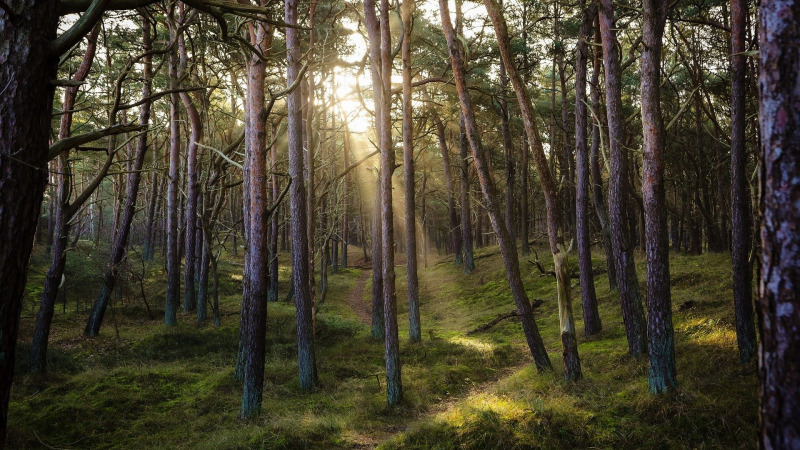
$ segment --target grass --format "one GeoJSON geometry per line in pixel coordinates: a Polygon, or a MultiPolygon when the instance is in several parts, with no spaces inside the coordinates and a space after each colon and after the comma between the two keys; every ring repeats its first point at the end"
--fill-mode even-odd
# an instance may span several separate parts
{"type": "MultiPolygon", "coordinates": [[[[140,298],[138,281],[126,283],[98,338],[88,339],[80,335],[97,286],[94,268],[103,262],[80,255],[70,257],[66,288],[68,300],[65,311],[57,307],[49,354],[49,373],[44,377],[25,374],[37,292],[46,266],[41,252],[35,255],[27,306],[22,319],[17,371],[9,415],[9,447],[152,448],[355,448],[381,446],[387,448],[754,447],[757,410],[755,367],[738,365],[736,349],[728,255],[673,256],[671,263],[679,391],[653,397],[647,390],[647,360],[629,358],[616,294],[609,291],[606,275],[596,276],[604,333],[589,339],[581,338],[579,348],[585,379],[576,383],[564,382],[553,280],[538,275],[527,262],[522,262],[528,296],[543,300],[536,317],[555,370],[537,375],[517,321],[506,320],[486,332],[469,335],[465,333],[514,308],[497,247],[478,250],[475,273],[467,276],[445,259],[420,270],[423,343],[409,345],[404,269],[398,266],[398,298],[404,404],[392,410],[385,406],[382,343],[371,339],[368,326],[350,309],[349,296],[362,270],[348,268],[330,276],[330,292],[318,315],[316,335],[320,387],[312,393],[301,393],[297,378],[294,306],[283,302],[269,304],[265,388],[262,416],[249,422],[237,419],[242,388],[232,375],[238,337],[241,268],[233,256],[221,265],[221,327],[195,324],[193,316],[180,314],[178,327],[167,329],[162,325],[163,273],[159,262],[146,266],[148,300],[153,320],[140,298]]],[[[582,327],[578,288],[573,291],[578,328],[582,327]]],[[[282,264],[280,276],[284,288],[290,272],[282,264]]],[[[360,300],[370,302],[369,280],[360,300]]]]}

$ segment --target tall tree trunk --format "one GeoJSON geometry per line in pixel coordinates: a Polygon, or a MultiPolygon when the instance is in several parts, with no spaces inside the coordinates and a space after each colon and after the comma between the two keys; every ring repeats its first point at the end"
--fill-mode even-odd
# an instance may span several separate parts
{"type": "Polygon", "coordinates": [[[644,48],[641,59],[641,113],[643,129],[643,151],[642,184],[646,240],[644,244],[647,258],[647,289],[648,331],[650,362],[649,383],[651,392],[656,393],[668,391],[677,387],[669,270],[669,244],[664,176],[665,154],[664,127],[660,103],[660,73],[663,33],[666,22],[668,0],[644,0],[643,29],[643,40],[644,48]]]}
{"type": "Polygon", "coordinates": [[[760,90],[760,123],[763,163],[763,177],[762,202],[763,220],[761,234],[763,246],[761,276],[759,291],[761,312],[760,319],[761,342],[759,356],[760,429],[759,444],[763,449],[800,448],[800,334],[798,328],[800,317],[800,236],[797,229],[800,222],[800,133],[800,48],[796,45],[800,38],[800,2],[793,0],[762,0],[760,7],[759,32],[760,58],[759,86],[760,90]]]}
{"type": "Polygon", "coordinates": [[[404,37],[402,44],[403,80],[403,117],[402,121],[404,165],[405,205],[405,236],[408,300],[409,304],[409,341],[418,343],[421,339],[421,333],[419,303],[419,291],[417,271],[416,209],[415,198],[415,174],[413,136],[413,128],[411,80],[411,44],[412,16],[415,5],[413,0],[402,0],[402,17],[404,37]]]}
{"type": "Polygon", "coordinates": [[[51,54],[50,41],[55,38],[58,20],[55,7],[51,1],[37,0],[28,1],[12,0],[5,3],[15,14],[13,20],[6,12],[0,20],[0,39],[5,49],[3,62],[0,66],[0,86],[4,86],[0,99],[0,163],[0,261],[0,442],[4,442],[6,437],[7,410],[13,376],[18,325],[35,231],[46,183],[51,116],[54,88],[49,82],[57,77],[58,55],[51,54]]]}
{"type": "Polygon", "coordinates": [[[484,4],[494,27],[501,55],[515,91],[522,114],[523,122],[532,145],[534,161],[545,198],[547,217],[548,240],[553,258],[557,284],[559,318],[566,380],[579,380],[582,376],[577,347],[577,341],[572,310],[567,252],[563,244],[563,235],[565,231],[560,213],[560,205],[553,176],[548,167],[540,136],[536,125],[533,107],[529,94],[516,67],[511,49],[506,22],[498,5],[494,0],[484,0],[484,4]]]}
{"type": "MultiPolygon", "coordinates": [[[[309,260],[313,255],[309,254],[307,205],[305,187],[302,179],[304,171],[302,135],[302,100],[300,90],[294,89],[287,95],[287,104],[288,114],[287,119],[289,158],[289,173],[291,181],[290,192],[290,203],[292,251],[292,281],[294,289],[297,323],[298,345],[298,362],[300,389],[307,391],[313,389],[317,384],[317,374],[313,322],[313,300],[310,290],[309,260]]],[[[292,86],[301,75],[300,70],[301,52],[299,31],[295,28],[286,27],[287,55],[287,85],[292,86]]],[[[297,0],[286,0],[285,5],[285,22],[294,25],[298,24],[297,0]]]]}
{"type": "Polygon", "coordinates": [[[591,258],[589,207],[589,168],[586,141],[587,110],[586,103],[586,76],[589,47],[586,41],[591,31],[592,22],[596,13],[596,5],[593,3],[586,9],[585,0],[580,3],[584,16],[581,24],[576,52],[575,125],[575,151],[577,159],[576,214],[576,230],[582,305],[583,311],[585,335],[589,336],[599,333],[602,329],[597,303],[591,258]]]}
{"type": "MultiPolygon", "coordinates": [[[[455,261],[458,266],[462,261],[462,246],[461,235],[458,229],[459,223],[458,215],[456,210],[455,193],[455,188],[451,170],[450,153],[447,144],[444,124],[435,109],[431,107],[431,113],[436,129],[437,139],[443,162],[443,173],[447,190],[449,226],[447,235],[450,244],[455,255],[455,261]]],[[[431,101],[426,91],[422,90],[425,101],[431,101]]]]}
{"type": "MultiPolygon", "coordinates": [[[[187,147],[186,177],[187,185],[186,196],[185,231],[185,241],[184,302],[183,307],[185,312],[193,311],[196,307],[196,288],[195,284],[196,272],[196,260],[199,255],[197,251],[197,223],[199,192],[197,161],[198,145],[203,137],[203,124],[199,113],[188,92],[181,92],[180,97],[189,119],[191,131],[190,137],[187,147]]],[[[187,68],[188,58],[184,39],[182,33],[178,38],[179,57],[180,61],[178,75],[179,79],[183,79],[187,68]]],[[[183,4],[181,4],[181,23],[184,22],[183,4]]]]}
{"type": "Polygon", "coordinates": [[[592,127],[592,140],[590,154],[590,163],[592,179],[592,194],[595,211],[601,228],[606,258],[607,274],[609,282],[609,287],[612,291],[617,289],[616,267],[614,262],[608,209],[603,192],[603,184],[600,166],[600,155],[602,141],[603,125],[600,117],[604,117],[600,108],[600,94],[599,77],[601,65],[602,47],[599,26],[599,16],[595,11],[594,23],[594,48],[593,71],[590,86],[592,107],[595,115],[592,127]]]}
{"type": "MultiPolygon", "coordinates": [[[[47,272],[35,326],[31,347],[29,368],[32,373],[46,370],[46,356],[49,336],[57,295],[62,281],[66,263],[66,255],[71,217],[77,209],[70,207],[69,202],[71,195],[71,171],[67,154],[60,154],[57,160],[57,183],[56,194],[51,201],[52,237],[52,247],[50,252],[51,264],[47,272]]],[[[78,91],[77,85],[65,88],[59,132],[59,140],[70,136],[74,105],[78,91]]],[[[81,63],[71,80],[84,81],[89,73],[95,55],[100,25],[96,25],[88,37],[87,46],[81,63]]],[[[84,192],[80,197],[88,199],[95,188],[84,192]]],[[[113,158],[112,154],[108,159],[103,171],[105,174],[113,158]]]]}
{"type": "Polygon", "coordinates": [[[731,105],[731,216],[732,233],[731,253],[733,272],[733,288],[739,356],[742,363],[748,363],[755,356],[757,345],[754,322],[752,291],[752,266],[749,260],[752,236],[750,202],[746,169],[748,160],[745,135],[746,119],[746,106],[745,102],[747,61],[744,53],[746,49],[745,37],[748,9],[747,0],[731,0],[731,23],[732,57],[731,70],[732,74],[731,105]]]}
{"type": "MultiPolygon", "coordinates": [[[[180,257],[178,251],[179,229],[178,231],[179,187],[180,143],[181,142],[179,109],[180,95],[176,92],[170,94],[170,123],[169,178],[167,196],[167,249],[167,284],[165,304],[165,326],[177,326],[177,311],[180,300],[180,257]]],[[[178,62],[176,51],[172,50],[169,56],[169,67],[170,89],[178,89],[178,62]]],[[[171,42],[176,42],[178,30],[171,12],[168,22],[171,42]]]]}
{"type": "MultiPolygon", "coordinates": [[[[350,186],[351,178],[350,174],[346,174],[344,178],[342,193],[342,210],[343,214],[342,218],[341,237],[341,265],[344,269],[348,267],[348,243],[350,232],[350,222],[351,218],[349,212],[349,206],[350,186]]],[[[343,142],[344,152],[344,168],[350,167],[350,155],[351,151],[350,144],[350,134],[348,126],[348,122],[345,118],[342,122],[344,130],[343,142]]]]}
{"type": "MultiPolygon", "coordinates": [[[[467,133],[464,122],[463,111],[459,120],[459,146],[460,154],[459,161],[461,217],[461,229],[463,256],[463,269],[465,274],[470,274],[474,269],[473,237],[471,219],[472,215],[470,202],[469,175],[469,166],[468,162],[469,148],[467,133]]],[[[462,4],[463,0],[456,0],[455,4],[456,10],[456,32],[459,36],[463,36],[463,23],[462,4]]],[[[465,53],[461,57],[463,58],[467,57],[465,53]]],[[[466,49],[461,50],[466,52],[466,49]]]]}
{"type": "MultiPolygon", "coordinates": [[[[379,83],[382,90],[379,136],[379,147],[381,151],[380,189],[381,193],[381,228],[384,315],[385,337],[385,354],[387,397],[387,404],[391,407],[397,405],[402,399],[401,366],[399,356],[399,345],[394,260],[394,238],[392,176],[395,169],[395,163],[390,114],[391,98],[392,49],[389,17],[390,9],[389,0],[380,0],[380,11],[381,79],[372,81],[374,86],[379,83]]],[[[373,0],[364,0],[365,8],[372,7],[373,0]]]]}
{"type": "MultiPolygon", "coordinates": [[[[270,264],[269,271],[270,281],[268,287],[268,301],[273,302],[278,301],[279,275],[278,246],[279,224],[279,215],[277,209],[270,217],[270,226],[268,250],[270,264]]],[[[270,149],[268,158],[270,159],[271,163],[270,185],[272,194],[271,197],[273,202],[276,202],[280,195],[280,188],[278,175],[276,174],[278,158],[277,155],[277,148],[274,146],[270,149]]],[[[277,131],[274,122],[272,125],[272,133],[273,137],[277,131]]]]}
{"type": "MultiPolygon", "coordinates": [[[[144,161],[148,146],[148,133],[143,133],[138,136],[135,154],[127,178],[125,198],[118,230],[114,238],[110,257],[97,298],[90,314],[84,333],[89,336],[96,336],[101,326],[106,308],[118,277],[120,265],[124,262],[127,255],[127,246],[134,216],[136,212],[136,206],[144,161]]],[[[152,83],[152,57],[148,55],[142,58],[143,68],[143,79],[142,96],[145,100],[140,109],[139,121],[142,126],[148,127],[151,110],[151,101],[147,98],[151,95],[152,83]]],[[[152,47],[148,19],[143,19],[143,48],[145,53],[151,51],[152,47]]]]}
{"type": "MultiPolygon", "coordinates": [[[[384,310],[383,298],[382,239],[381,216],[381,189],[380,185],[381,175],[378,170],[373,208],[372,233],[372,316],[372,336],[376,339],[383,339],[385,335],[384,310]]],[[[380,26],[376,12],[374,0],[364,0],[364,11],[365,25],[368,35],[370,64],[373,89],[376,134],[381,137],[382,116],[383,109],[383,89],[380,83],[382,66],[380,26]]]]}
{"type": "MultiPolygon", "coordinates": [[[[243,390],[240,414],[242,418],[254,417],[260,413],[263,395],[263,390],[266,338],[267,301],[269,278],[268,231],[269,224],[267,214],[268,203],[267,186],[266,109],[264,104],[266,64],[258,55],[252,54],[248,62],[246,111],[245,122],[245,171],[243,191],[247,193],[245,197],[247,214],[245,222],[246,262],[242,310],[242,318],[240,332],[241,373],[243,377],[243,390]]],[[[272,44],[273,26],[258,22],[248,26],[251,44],[264,54],[268,54],[272,44]]]]}
{"type": "Polygon", "coordinates": [[[508,79],[505,68],[501,61],[499,71],[501,86],[501,93],[499,97],[499,101],[501,117],[501,126],[503,141],[506,180],[505,213],[505,220],[506,226],[513,240],[515,240],[514,202],[514,166],[513,155],[514,151],[511,134],[511,129],[509,121],[509,110],[507,101],[508,79]]]}
{"type": "Polygon", "coordinates": [[[628,218],[627,203],[628,196],[626,186],[626,159],[624,147],[624,128],[621,99],[621,73],[617,40],[614,33],[616,18],[611,0],[601,0],[599,7],[600,11],[600,26],[604,59],[607,115],[609,130],[609,144],[611,169],[609,187],[609,200],[611,237],[617,276],[617,282],[630,354],[637,356],[647,352],[646,326],[633,253],[625,230],[628,218]]]}
{"type": "Polygon", "coordinates": [[[443,30],[448,44],[450,60],[469,142],[476,165],[481,186],[489,215],[499,243],[508,281],[522,324],[526,340],[537,368],[540,372],[551,369],[551,363],[535,322],[532,309],[521,279],[518,256],[515,245],[503,223],[499,206],[496,201],[496,193],[479,137],[472,104],[466,83],[466,73],[460,43],[457,39],[452,24],[447,0],[440,0],[439,3],[443,30]]]}

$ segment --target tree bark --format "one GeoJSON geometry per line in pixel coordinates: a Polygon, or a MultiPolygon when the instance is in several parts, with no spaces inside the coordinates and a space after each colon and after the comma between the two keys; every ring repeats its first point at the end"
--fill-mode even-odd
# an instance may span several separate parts
{"type": "MultiPolygon", "coordinates": [[[[148,134],[144,132],[139,135],[133,160],[127,178],[125,197],[118,229],[113,242],[110,258],[104,274],[102,283],[85,328],[84,333],[89,336],[96,336],[99,332],[110,297],[118,277],[120,267],[127,255],[127,247],[136,207],[144,160],[148,147],[148,134]]],[[[139,116],[139,121],[142,126],[148,127],[151,111],[151,101],[147,99],[151,95],[152,83],[152,57],[148,55],[142,58],[143,68],[142,79],[143,77],[142,98],[146,100],[141,105],[139,116]]],[[[149,52],[152,48],[150,36],[149,24],[143,26],[143,48],[145,53],[149,52]]],[[[147,23],[147,19],[143,19],[143,24],[147,23]]]]}
{"type": "Polygon", "coordinates": [[[677,385],[669,269],[669,243],[664,175],[665,156],[664,127],[660,103],[660,74],[663,33],[666,22],[668,6],[668,0],[644,0],[643,29],[643,40],[644,48],[641,58],[641,112],[643,131],[643,151],[642,186],[645,222],[645,246],[647,262],[647,287],[648,333],[650,362],[649,383],[651,392],[659,393],[674,389],[677,385]]]}
{"type": "Polygon", "coordinates": [[[745,33],[748,10],[747,0],[731,0],[731,39],[732,45],[731,70],[732,74],[731,101],[731,221],[732,230],[731,254],[733,273],[733,288],[738,348],[740,361],[744,364],[750,362],[755,355],[757,347],[753,313],[752,282],[753,269],[749,257],[752,237],[750,201],[747,176],[747,154],[745,130],[746,124],[746,106],[745,102],[747,62],[744,53],[746,49],[745,33]]]}
{"type": "Polygon", "coordinates": [[[602,329],[597,303],[591,258],[589,207],[589,168],[586,141],[587,110],[586,101],[586,76],[589,47],[586,41],[591,31],[592,22],[596,13],[596,5],[593,3],[586,9],[585,0],[580,3],[584,16],[581,24],[576,52],[575,125],[575,145],[577,177],[576,196],[576,230],[582,303],[584,322],[584,332],[587,337],[599,333],[602,329]]]}
{"type": "Polygon", "coordinates": [[[761,147],[763,159],[762,219],[761,238],[763,245],[761,276],[759,290],[761,342],[759,356],[760,431],[759,444],[763,449],[800,448],[800,334],[797,329],[800,322],[800,209],[800,133],[800,48],[796,45],[800,38],[800,2],[793,0],[761,0],[759,20],[760,70],[759,74],[761,147]]]}
{"type": "MultiPolygon", "coordinates": [[[[287,119],[289,158],[289,174],[292,181],[290,188],[290,202],[292,253],[292,281],[294,288],[297,322],[298,346],[298,362],[300,389],[307,391],[313,389],[317,384],[317,374],[313,322],[313,300],[310,290],[311,277],[309,273],[310,267],[309,260],[313,255],[309,254],[307,205],[305,187],[302,179],[304,171],[302,136],[302,105],[301,90],[295,89],[287,95],[288,114],[287,119]]],[[[301,52],[299,30],[286,27],[287,55],[287,85],[291,86],[300,75],[301,52]]],[[[298,24],[297,0],[286,0],[285,5],[285,23],[298,24]]]]}
{"type": "Polygon", "coordinates": [[[401,9],[404,37],[402,44],[403,80],[403,117],[402,121],[404,166],[405,206],[405,231],[407,282],[409,309],[409,341],[418,343],[421,339],[421,333],[419,303],[419,291],[417,271],[416,209],[415,198],[415,166],[414,162],[412,100],[411,71],[411,45],[412,15],[415,7],[414,0],[403,0],[401,9]]]}
{"type": "Polygon", "coordinates": [[[0,442],[4,442],[6,437],[7,410],[13,376],[18,325],[32,247],[47,177],[48,139],[50,128],[54,89],[49,81],[57,77],[58,55],[50,54],[50,41],[55,38],[58,20],[53,2],[42,0],[23,1],[11,0],[5,3],[17,16],[12,20],[6,12],[0,19],[0,42],[4,43],[3,64],[0,64],[0,85],[4,91],[0,98],[0,161],[0,259],[0,442]]]}
{"type": "MultiPolygon", "coordinates": [[[[177,326],[177,312],[180,295],[180,260],[178,249],[179,229],[178,231],[179,185],[180,145],[181,141],[179,107],[180,98],[178,93],[170,93],[170,123],[169,178],[167,194],[167,249],[167,284],[165,304],[165,326],[177,326]]],[[[169,54],[169,67],[170,89],[178,89],[178,62],[175,50],[169,54]]],[[[168,22],[170,30],[170,42],[176,42],[178,30],[171,12],[168,22]]]]}
{"type": "MultiPolygon", "coordinates": [[[[395,169],[395,159],[391,131],[391,119],[390,115],[391,99],[392,50],[389,18],[390,7],[389,0],[381,0],[380,9],[381,79],[373,81],[373,85],[379,84],[382,90],[379,136],[379,145],[381,152],[380,188],[381,194],[381,229],[384,318],[385,334],[385,353],[387,400],[389,407],[396,406],[402,399],[401,366],[399,356],[399,347],[394,260],[394,238],[392,176],[395,169]]],[[[365,8],[372,8],[373,0],[365,0],[364,4],[365,8]]]]}
{"type": "Polygon", "coordinates": [[[600,13],[600,26],[604,56],[607,118],[609,129],[609,144],[611,169],[609,187],[610,230],[617,277],[617,282],[630,355],[638,356],[647,352],[646,326],[634,259],[625,229],[628,220],[627,201],[626,158],[624,148],[624,129],[621,99],[621,79],[618,44],[614,33],[615,23],[614,9],[611,0],[601,0],[599,7],[600,13]]]}
{"type": "Polygon", "coordinates": [[[509,285],[521,320],[526,340],[537,368],[541,372],[551,369],[551,363],[535,322],[531,305],[522,283],[516,246],[505,227],[496,197],[496,189],[490,173],[479,137],[472,104],[466,84],[466,73],[460,43],[457,39],[451,21],[447,0],[440,0],[439,2],[443,31],[447,41],[452,69],[468,139],[475,162],[489,217],[498,239],[509,285]]]}

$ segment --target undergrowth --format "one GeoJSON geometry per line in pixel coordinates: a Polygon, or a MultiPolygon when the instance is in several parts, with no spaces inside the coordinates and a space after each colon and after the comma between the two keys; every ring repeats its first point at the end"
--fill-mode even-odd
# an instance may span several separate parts
{"type": "MultiPolygon", "coordinates": [[[[241,387],[234,377],[241,292],[241,259],[226,255],[220,265],[222,325],[196,324],[193,314],[180,314],[177,328],[163,327],[164,261],[129,263],[131,269],[146,274],[143,284],[133,277],[123,283],[98,338],[84,338],[81,333],[99,282],[102,252],[90,257],[80,252],[70,256],[65,287],[67,302],[58,306],[51,335],[47,376],[26,374],[29,343],[46,265],[41,249],[34,257],[17,356],[17,369],[9,415],[9,447],[146,448],[355,448],[381,446],[388,448],[520,448],[753,447],[757,422],[755,366],[741,366],[737,359],[728,255],[672,256],[671,268],[679,389],[667,395],[651,396],[647,389],[647,360],[629,357],[616,293],[609,291],[605,273],[595,277],[604,331],[598,336],[578,339],[585,379],[575,383],[564,382],[554,282],[522,259],[528,297],[542,301],[535,315],[555,370],[541,375],[534,369],[517,320],[505,320],[485,332],[466,333],[514,309],[497,247],[477,251],[476,270],[468,276],[444,257],[420,269],[423,342],[409,344],[404,270],[399,267],[397,284],[404,402],[399,408],[386,408],[382,342],[371,339],[369,328],[350,308],[349,298],[362,269],[344,269],[331,275],[329,294],[316,319],[316,339],[320,386],[312,393],[301,393],[297,377],[294,305],[285,302],[269,303],[263,410],[258,420],[238,420],[241,387]],[[139,297],[144,287],[148,304],[139,297]]],[[[289,272],[286,255],[280,255],[281,299],[285,298],[289,272]]],[[[577,327],[582,328],[579,288],[573,290],[577,327]]],[[[369,281],[358,301],[371,302],[369,281]]]]}

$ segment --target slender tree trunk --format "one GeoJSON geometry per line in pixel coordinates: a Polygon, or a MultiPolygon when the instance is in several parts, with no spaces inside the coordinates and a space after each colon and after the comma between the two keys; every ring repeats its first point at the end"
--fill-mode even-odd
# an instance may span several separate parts
{"type": "MultiPolygon", "coordinates": [[[[399,356],[399,345],[394,260],[394,236],[393,211],[392,176],[395,169],[395,159],[391,131],[391,119],[390,115],[391,99],[392,50],[389,18],[390,9],[389,0],[380,0],[381,80],[373,80],[373,86],[379,83],[382,90],[379,136],[379,145],[381,152],[380,188],[381,194],[381,226],[383,290],[385,337],[385,353],[387,400],[389,407],[396,406],[402,399],[401,366],[399,356]]],[[[365,8],[372,7],[373,0],[364,0],[365,8]]]]}
{"type": "Polygon", "coordinates": [[[509,110],[507,101],[508,79],[505,68],[501,61],[499,71],[501,86],[501,92],[499,99],[501,118],[501,128],[502,132],[504,153],[506,182],[505,211],[505,220],[506,226],[513,240],[515,240],[514,202],[514,167],[513,154],[514,150],[512,142],[510,125],[509,120],[509,110]]]}
{"type": "MultiPolygon", "coordinates": [[[[178,93],[170,93],[170,125],[169,180],[167,196],[167,284],[165,304],[165,326],[177,326],[177,312],[180,295],[180,260],[178,249],[179,229],[178,231],[179,185],[180,145],[181,141],[179,107],[180,98],[178,93]]],[[[176,53],[173,49],[169,56],[169,67],[170,89],[178,89],[178,62],[176,53]]],[[[177,27],[173,17],[168,20],[170,31],[170,39],[173,43],[177,38],[177,27]]]]}
{"type": "Polygon", "coordinates": [[[419,291],[417,271],[416,209],[415,198],[415,170],[414,159],[411,78],[411,45],[412,15],[415,7],[414,0],[402,0],[402,13],[404,37],[402,44],[403,80],[403,118],[402,122],[404,166],[405,202],[405,218],[406,222],[405,231],[407,282],[409,309],[409,341],[418,343],[421,339],[421,333],[419,303],[419,291]]]}
{"type": "MultiPolygon", "coordinates": [[[[450,158],[450,153],[447,144],[445,131],[445,127],[439,115],[432,108],[431,112],[436,129],[437,138],[443,162],[443,171],[448,198],[449,229],[447,234],[452,250],[455,254],[455,261],[457,265],[462,264],[462,246],[461,235],[458,229],[459,223],[458,215],[456,209],[454,182],[452,176],[450,158]]],[[[424,90],[423,93],[428,101],[427,94],[424,90]]]]}
{"type": "Polygon", "coordinates": [[[576,214],[576,230],[582,305],[583,311],[585,335],[589,336],[599,333],[602,329],[595,290],[592,264],[591,259],[589,205],[589,168],[586,141],[587,110],[586,103],[586,76],[589,47],[586,42],[591,31],[592,22],[596,13],[596,5],[593,3],[586,9],[585,0],[580,3],[584,16],[582,21],[578,38],[576,61],[575,65],[576,69],[575,132],[576,146],[575,151],[577,159],[576,214]]]}
{"type": "Polygon", "coordinates": [[[800,48],[796,45],[800,38],[800,2],[793,0],[761,0],[759,26],[760,64],[759,82],[760,94],[760,125],[763,162],[763,178],[762,201],[763,220],[761,234],[763,246],[761,276],[759,288],[761,341],[759,355],[760,430],[759,444],[762,449],[800,448],[800,334],[798,328],[800,317],[800,237],[797,230],[800,219],[800,133],[800,48]]]}
{"type": "Polygon", "coordinates": [[[609,287],[612,291],[617,289],[616,267],[614,262],[608,209],[603,192],[603,185],[600,164],[600,154],[602,141],[603,123],[600,118],[603,117],[600,107],[600,94],[599,77],[601,65],[601,57],[602,51],[599,24],[599,16],[595,11],[594,23],[594,56],[592,77],[590,87],[592,108],[596,116],[592,126],[592,140],[590,154],[590,162],[592,181],[592,194],[595,210],[601,229],[606,257],[607,274],[609,282],[609,287]]]}
{"type": "MultiPolygon", "coordinates": [[[[378,170],[375,192],[372,227],[372,336],[376,339],[383,339],[385,335],[383,292],[382,246],[381,209],[381,189],[380,185],[381,175],[378,170]]],[[[373,88],[376,135],[381,136],[383,105],[383,89],[380,83],[382,67],[381,59],[382,59],[380,44],[381,40],[380,27],[376,13],[374,0],[364,0],[364,10],[365,26],[368,32],[369,50],[373,88]]]]}
{"type": "MultiPolygon", "coordinates": [[[[470,274],[474,269],[473,237],[471,219],[472,214],[471,210],[469,190],[469,166],[468,162],[469,148],[467,133],[464,122],[463,111],[459,119],[460,154],[459,161],[461,216],[461,230],[463,254],[463,269],[465,274],[470,274]]],[[[463,0],[456,0],[455,4],[456,8],[456,32],[459,36],[463,36],[463,16],[461,11],[461,7],[463,0]]],[[[465,58],[466,52],[462,57],[465,58]]],[[[461,50],[465,52],[466,48],[461,50]]]]}
{"type": "MultiPolygon", "coordinates": [[[[341,232],[341,265],[344,269],[348,267],[348,243],[350,232],[350,227],[349,202],[351,178],[350,174],[346,174],[344,178],[342,193],[342,208],[343,214],[341,232]]],[[[347,120],[342,121],[344,129],[343,143],[344,149],[344,168],[350,167],[350,155],[351,151],[350,144],[350,134],[347,120]]]]}
{"type": "MultiPolygon", "coordinates": [[[[69,202],[71,195],[71,172],[67,154],[60,154],[57,160],[56,177],[57,182],[56,195],[51,199],[52,239],[52,247],[50,252],[51,264],[46,276],[32,341],[29,366],[30,372],[40,372],[46,370],[46,356],[50,331],[57,295],[62,281],[66,263],[66,255],[71,217],[77,209],[70,207],[69,202]]],[[[70,136],[74,105],[78,91],[77,85],[65,88],[59,132],[59,140],[70,136]]],[[[71,79],[75,81],[85,81],[95,56],[97,40],[101,25],[96,25],[88,37],[87,46],[81,64],[71,79]]],[[[83,192],[80,197],[88,199],[95,188],[83,192]]],[[[112,154],[104,167],[103,174],[109,169],[112,154]]]]}
{"type": "Polygon", "coordinates": [[[601,0],[599,7],[600,11],[600,26],[604,59],[607,115],[609,128],[609,144],[611,167],[609,193],[610,225],[612,244],[617,275],[617,282],[630,354],[637,356],[647,353],[646,326],[633,253],[625,230],[628,217],[626,203],[628,198],[626,186],[626,158],[624,148],[624,129],[621,98],[621,74],[617,41],[614,31],[615,23],[614,9],[611,0],[601,0]]]}
{"type": "MultiPolygon", "coordinates": [[[[277,209],[270,217],[269,250],[270,266],[269,270],[270,282],[268,288],[268,301],[273,302],[278,301],[279,273],[278,248],[279,222],[279,215],[277,209]]],[[[270,185],[272,193],[272,201],[276,202],[280,195],[280,188],[278,176],[275,172],[277,169],[277,149],[274,145],[270,150],[269,156],[272,169],[270,177],[270,185]]],[[[274,136],[276,132],[274,123],[271,134],[274,136]]]]}
{"type": "Polygon", "coordinates": [[[647,291],[648,331],[650,362],[649,384],[651,392],[658,393],[677,388],[677,384],[669,271],[669,244],[664,176],[665,155],[664,128],[660,102],[660,73],[663,33],[666,22],[668,0],[644,0],[643,31],[644,48],[641,59],[641,111],[644,141],[643,146],[642,186],[645,221],[647,269],[647,291]]]}
{"type": "Polygon", "coordinates": [[[548,240],[553,258],[557,284],[559,318],[566,380],[577,380],[582,377],[572,310],[567,253],[563,243],[563,235],[565,231],[560,213],[560,205],[553,176],[548,167],[541,140],[536,124],[531,99],[513,60],[506,22],[498,5],[494,0],[484,0],[484,4],[493,24],[503,62],[513,85],[523,117],[523,122],[532,145],[534,160],[545,198],[547,217],[548,240]]]}
{"type": "Polygon", "coordinates": [[[475,161],[479,179],[491,221],[499,242],[509,284],[522,324],[526,340],[537,368],[540,372],[548,370],[552,367],[534,318],[532,309],[521,279],[518,256],[515,245],[501,218],[500,208],[496,201],[495,187],[488,168],[477,130],[472,103],[466,84],[466,73],[460,43],[457,39],[451,21],[447,0],[440,0],[439,2],[443,31],[447,40],[451,64],[469,142],[475,161]]]}
{"type": "MultiPolygon", "coordinates": [[[[111,254],[98,295],[91,312],[84,333],[89,336],[96,336],[99,332],[108,303],[118,277],[120,266],[126,258],[128,242],[135,213],[143,164],[148,147],[148,133],[143,133],[138,136],[135,154],[127,178],[125,198],[118,229],[113,242],[111,254]]],[[[143,77],[142,98],[146,99],[140,108],[139,121],[142,126],[148,127],[151,111],[151,101],[147,98],[151,95],[152,83],[152,57],[148,55],[142,58],[143,68],[143,77]]],[[[145,52],[149,52],[152,48],[148,19],[143,19],[143,47],[145,52]]]]}
{"type": "MultiPolygon", "coordinates": [[[[302,179],[304,171],[302,136],[302,100],[300,90],[294,89],[287,95],[287,106],[288,112],[287,121],[288,135],[290,187],[290,201],[292,252],[292,281],[294,289],[297,323],[298,345],[298,362],[300,389],[307,391],[313,389],[317,384],[317,374],[313,322],[313,300],[310,290],[309,244],[307,231],[309,230],[305,187],[302,179]]],[[[301,53],[299,30],[286,27],[287,55],[287,85],[291,87],[301,75],[300,71],[301,53]]],[[[297,0],[286,0],[285,5],[285,23],[298,24],[297,0]]]]}
{"type": "Polygon", "coordinates": [[[736,321],[737,339],[740,360],[743,364],[750,362],[755,355],[757,346],[753,312],[752,285],[752,266],[749,260],[752,236],[750,202],[746,169],[748,159],[745,134],[746,120],[746,107],[745,102],[747,62],[744,53],[746,49],[745,37],[748,9],[747,0],[731,0],[732,77],[731,102],[731,218],[732,231],[731,252],[733,271],[733,289],[736,321]]]}

